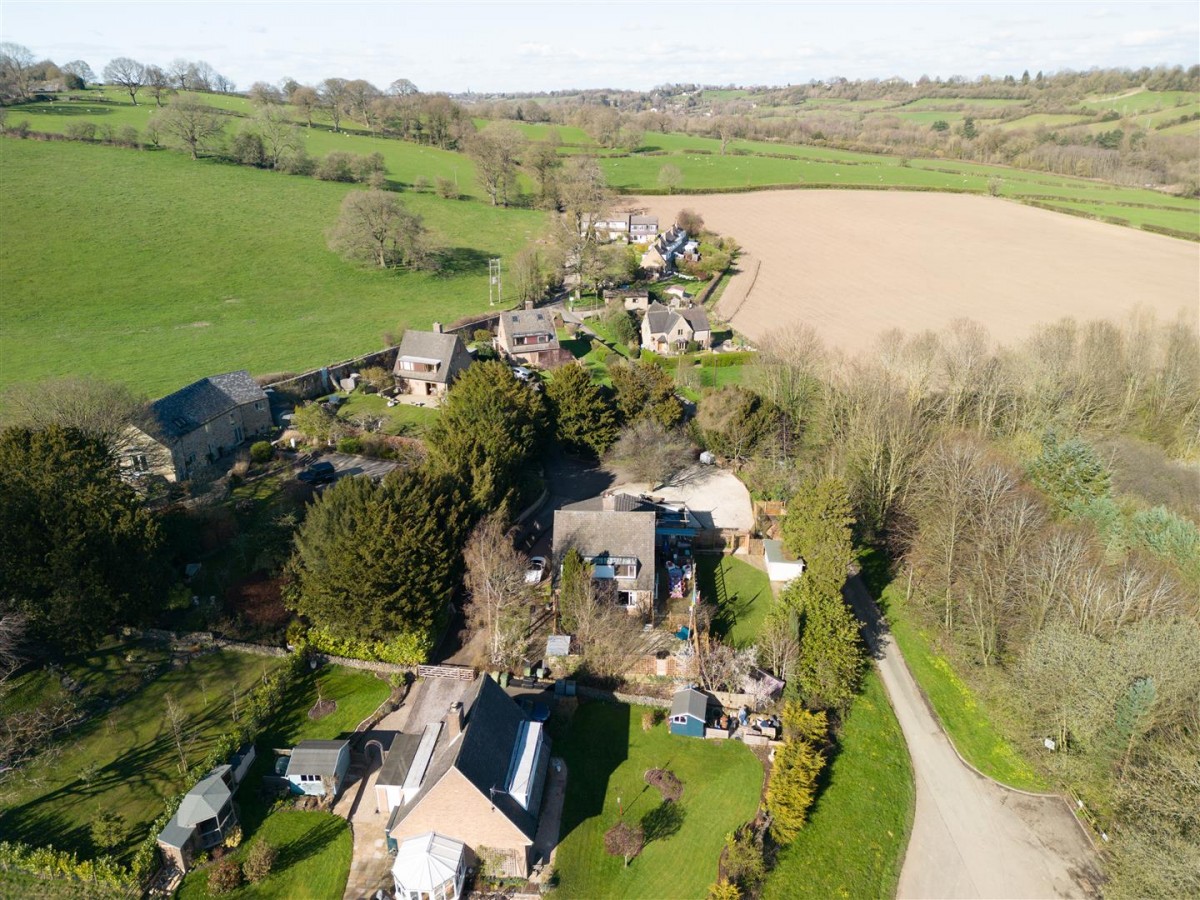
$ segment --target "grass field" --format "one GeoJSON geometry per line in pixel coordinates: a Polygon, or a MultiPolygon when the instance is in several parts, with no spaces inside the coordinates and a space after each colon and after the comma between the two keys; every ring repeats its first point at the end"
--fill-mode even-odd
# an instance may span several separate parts
{"type": "Polygon", "coordinates": [[[904,858],[914,810],[915,788],[906,746],[877,672],[873,667],[866,672],[860,694],[855,699],[844,722],[838,748],[808,822],[795,841],[781,851],[763,892],[765,900],[826,900],[830,898],[881,898],[894,896],[904,858]]]}
{"type": "MultiPolygon", "coordinates": [[[[237,851],[234,858],[242,862],[253,840],[266,840],[278,850],[278,857],[270,875],[258,885],[247,885],[221,896],[236,900],[240,898],[264,898],[268,900],[339,900],[344,892],[351,861],[353,840],[349,826],[344,819],[326,812],[292,810],[273,813],[237,851]]],[[[211,896],[207,888],[207,869],[195,869],[186,877],[177,895],[178,900],[202,900],[211,896]]]]}
{"type": "Polygon", "coordinates": [[[644,732],[641,722],[645,708],[603,703],[584,703],[576,711],[566,736],[556,741],[555,751],[565,759],[569,775],[556,866],[560,884],[554,895],[566,898],[655,898],[701,898],[716,879],[718,860],[726,835],[755,815],[763,780],[763,767],[746,747],[737,741],[709,741],[670,735],[664,723],[644,732]],[[676,833],[648,842],[643,852],[625,869],[622,858],[606,855],[603,834],[619,821],[619,799],[626,819],[637,822],[660,805],[659,793],[644,782],[644,773],[650,768],[667,768],[684,784],[676,833]]]}
{"type": "Polygon", "coordinates": [[[743,561],[730,556],[700,555],[696,557],[698,584],[701,596],[708,602],[716,604],[717,612],[713,629],[734,646],[745,647],[754,643],[764,619],[774,604],[774,600],[770,583],[765,572],[743,561]]]}
{"type": "MultiPolygon", "coordinates": [[[[274,659],[226,651],[199,656],[184,668],[172,670],[142,685],[140,671],[165,659],[163,652],[122,643],[69,664],[66,670],[84,683],[82,694],[108,697],[116,704],[110,712],[93,718],[4,784],[0,828],[4,836],[38,845],[49,843],[87,855],[93,853],[88,826],[100,811],[114,811],[124,816],[128,836],[115,851],[126,861],[152,821],[162,812],[164,800],[185,786],[174,744],[164,717],[168,695],[185,711],[189,733],[188,762],[193,763],[204,758],[213,740],[229,728],[232,692],[244,693],[280,663],[274,659]],[[124,661],[131,652],[139,657],[133,662],[124,661]]],[[[35,692],[45,692],[49,676],[43,670],[26,676],[35,692]]],[[[17,694],[26,686],[17,684],[17,694]]]]}
{"type": "Polygon", "coordinates": [[[71,373],[121,380],[156,397],[199,377],[244,367],[256,374],[316,367],[384,346],[381,334],[403,323],[418,328],[487,308],[487,258],[508,259],[545,230],[548,217],[538,211],[497,209],[474,201],[444,201],[428,195],[403,195],[449,251],[450,264],[445,275],[363,269],[344,261],[326,248],[325,237],[350,186],[208,162],[194,162],[174,152],[142,152],[70,143],[38,143],[4,139],[0,144],[0,314],[6,324],[0,337],[0,385],[71,373]]]}

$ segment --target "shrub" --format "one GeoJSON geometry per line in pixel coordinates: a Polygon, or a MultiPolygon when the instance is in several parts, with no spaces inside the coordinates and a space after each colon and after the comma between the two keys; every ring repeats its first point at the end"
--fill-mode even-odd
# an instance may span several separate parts
{"type": "Polygon", "coordinates": [[[347,454],[357,455],[361,453],[362,447],[362,442],[358,437],[352,436],[349,436],[339,439],[336,446],[338,451],[347,454]]]}
{"type": "Polygon", "coordinates": [[[474,330],[473,335],[473,340],[478,343],[488,343],[492,341],[494,337],[493,333],[489,329],[483,328],[474,330]]]}
{"type": "Polygon", "coordinates": [[[117,130],[115,141],[119,144],[126,147],[136,147],[138,143],[139,134],[134,126],[126,125],[117,130]]]}
{"type": "Polygon", "coordinates": [[[259,441],[252,444],[250,448],[250,456],[252,461],[256,463],[265,463],[271,460],[275,450],[269,441],[259,441]]]}
{"type": "Polygon", "coordinates": [[[331,655],[367,660],[374,660],[402,665],[413,665],[424,663],[431,648],[430,635],[423,633],[404,633],[385,641],[362,641],[349,638],[339,638],[318,627],[309,628],[305,638],[306,645],[314,650],[331,655]]]}
{"type": "Polygon", "coordinates": [[[242,872],[240,867],[233,857],[223,859],[214,865],[209,871],[208,888],[210,894],[225,894],[238,888],[242,882],[242,872]]]}
{"type": "Polygon", "coordinates": [[[240,825],[234,825],[227,834],[223,843],[225,847],[232,849],[237,848],[243,840],[243,832],[240,825]]]}
{"type": "Polygon", "coordinates": [[[299,150],[284,157],[278,166],[279,170],[287,174],[308,176],[313,175],[316,169],[317,161],[303,150],[299,150]]]}
{"type": "Polygon", "coordinates": [[[68,123],[65,129],[65,133],[68,139],[79,141],[91,141],[95,139],[96,131],[96,123],[87,121],[68,123]]]}
{"type": "Polygon", "coordinates": [[[640,358],[642,350],[641,345],[634,345],[630,347],[629,357],[636,360],[640,358]]]}
{"type": "Polygon", "coordinates": [[[454,181],[448,178],[442,177],[436,178],[436,191],[439,197],[446,199],[458,199],[460,195],[458,188],[454,181]]]}
{"type": "Polygon", "coordinates": [[[420,192],[428,192],[431,190],[432,186],[430,179],[424,176],[418,176],[413,183],[413,189],[420,192]]]}
{"type": "Polygon", "coordinates": [[[349,153],[336,151],[330,153],[318,161],[314,173],[315,177],[320,180],[339,182],[352,182],[356,180],[353,167],[354,155],[349,153]]]}
{"type": "Polygon", "coordinates": [[[270,874],[277,857],[277,849],[267,841],[260,839],[252,844],[243,863],[243,872],[247,881],[253,884],[261,882],[270,874]]]}
{"type": "Polygon", "coordinates": [[[103,812],[90,823],[90,831],[93,843],[103,850],[110,850],[120,843],[125,833],[125,822],[123,816],[111,810],[103,812]]]}

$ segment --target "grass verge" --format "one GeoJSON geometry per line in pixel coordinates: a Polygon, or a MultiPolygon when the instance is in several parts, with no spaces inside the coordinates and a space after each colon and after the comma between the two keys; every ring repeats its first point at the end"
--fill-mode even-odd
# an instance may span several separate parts
{"type": "Polygon", "coordinates": [[[906,746],[876,669],[870,668],[844,722],[838,752],[827,770],[823,789],[805,827],[793,843],[781,851],[763,891],[764,900],[889,897],[894,896],[904,858],[914,812],[915,788],[906,746]]]}
{"type": "Polygon", "coordinates": [[[645,708],[614,704],[585,703],[576,711],[565,737],[555,747],[567,764],[569,774],[557,860],[559,886],[555,895],[566,898],[701,898],[716,879],[718,860],[726,835],[755,815],[763,777],[762,765],[741,742],[707,741],[670,735],[664,723],[644,731],[641,722],[645,708]],[[625,867],[621,858],[609,856],[604,850],[604,833],[619,821],[619,799],[627,821],[637,822],[660,807],[660,795],[646,784],[643,774],[652,767],[672,770],[685,785],[673,819],[663,823],[664,836],[648,842],[642,854],[625,867]]]}

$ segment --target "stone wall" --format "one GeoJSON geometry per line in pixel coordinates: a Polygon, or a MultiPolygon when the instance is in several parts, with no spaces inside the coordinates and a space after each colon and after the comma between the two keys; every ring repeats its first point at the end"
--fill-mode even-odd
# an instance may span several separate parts
{"type": "Polygon", "coordinates": [[[338,390],[338,381],[361,369],[376,366],[381,367],[389,371],[393,369],[398,351],[397,345],[304,373],[295,377],[265,385],[272,389],[278,397],[297,403],[325,396],[338,390]]]}

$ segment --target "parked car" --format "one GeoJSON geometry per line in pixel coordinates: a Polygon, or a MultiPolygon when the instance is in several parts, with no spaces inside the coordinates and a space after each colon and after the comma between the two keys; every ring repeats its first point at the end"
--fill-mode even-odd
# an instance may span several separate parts
{"type": "Polygon", "coordinates": [[[514,375],[518,380],[525,381],[529,381],[533,376],[533,371],[523,366],[513,366],[512,370],[514,375]]]}
{"type": "Polygon", "coordinates": [[[525,583],[535,584],[540,582],[544,576],[547,569],[547,561],[544,557],[536,556],[530,559],[529,566],[525,574],[525,583]]]}
{"type": "Polygon", "coordinates": [[[312,463],[296,477],[302,482],[315,485],[332,483],[337,478],[337,471],[333,464],[326,461],[312,463]]]}

